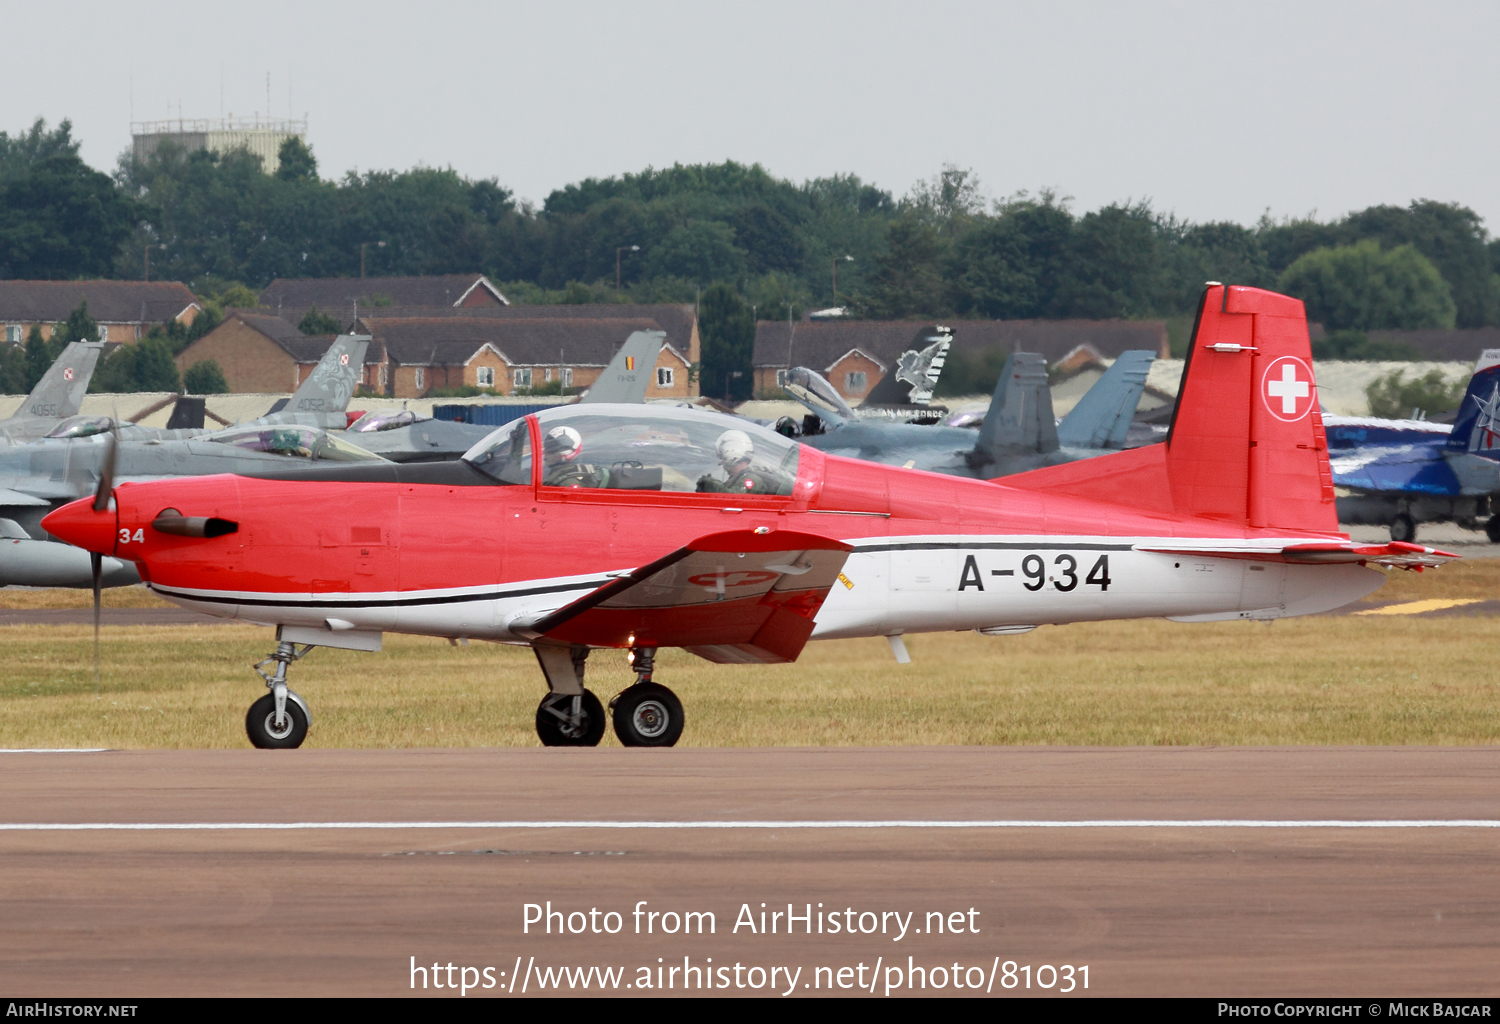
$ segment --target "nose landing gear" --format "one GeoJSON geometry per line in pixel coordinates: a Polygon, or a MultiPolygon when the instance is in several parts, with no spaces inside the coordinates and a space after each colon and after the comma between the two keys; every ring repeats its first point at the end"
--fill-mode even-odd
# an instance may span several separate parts
{"type": "Polygon", "coordinates": [[[613,728],[622,745],[669,747],[675,745],[683,732],[684,718],[681,702],[671,690],[652,681],[655,648],[644,647],[631,649],[630,662],[637,676],[637,682],[616,696],[611,703],[613,728]]]}
{"type": "Polygon", "coordinates": [[[299,747],[305,739],[310,722],[310,713],[304,699],[287,687],[286,676],[289,664],[307,655],[312,649],[312,645],[305,645],[299,651],[296,644],[283,641],[278,643],[276,651],[253,667],[262,678],[271,692],[254,701],[247,714],[246,729],[252,745],[262,749],[286,749],[299,747]],[[276,666],[269,675],[263,667],[273,662],[276,666]]]}

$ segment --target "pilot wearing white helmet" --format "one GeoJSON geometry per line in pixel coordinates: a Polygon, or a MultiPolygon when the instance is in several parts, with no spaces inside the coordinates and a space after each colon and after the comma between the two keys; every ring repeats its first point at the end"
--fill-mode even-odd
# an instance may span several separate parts
{"type": "Polygon", "coordinates": [[[581,488],[608,487],[609,469],[578,462],[578,457],[583,448],[583,441],[579,432],[570,426],[558,426],[546,431],[543,437],[544,486],[581,488]]]}
{"type": "Polygon", "coordinates": [[[721,434],[716,443],[716,453],[727,478],[722,482],[709,475],[702,476],[696,485],[699,492],[787,495],[791,493],[791,481],[778,472],[760,467],[752,467],[754,448],[752,440],[746,432],[732,428],[721,434]]]}

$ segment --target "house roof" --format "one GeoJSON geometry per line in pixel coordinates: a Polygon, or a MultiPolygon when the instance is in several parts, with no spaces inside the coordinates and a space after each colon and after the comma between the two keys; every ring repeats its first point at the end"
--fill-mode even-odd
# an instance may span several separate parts
{"type": "MultiPolygon", "coordinates": [[[[1150,349],[1167,356],[1167,333],[1163,321],[1123,321],[1045,320],[979,321],[960,320],[947,322],[952,327],[954,348],[967,351],[999,350],[1038,352],[1054,363],[1081,345],[1088,345],[1104,357],[1114,357],[1130,349],[1150,349]]],[[[931,333],[935,324],[906,321],[834,321],[762,321],[758,323],[753,361],[755,366],[770,367],[808,366],[815,369],[830,366],[845,354],[856,348],[890,367],[902,353],[931,333]]]]}
{"type": "Polygon", "coordinates": [[[21,323],[52,323],[65,321],[72,310],[86,299],[91,317],[101,323],[114,324],[159,323],[174,320],[191,307],[197,306],[196,296],[181,282],[145,282],[102,280],[59,281],[0,280],[0,322],[21,323]]]}
{"type": "Polygon", "coordinates": [[[914,347],[917,340],[931,331],[931,325],[897,321],[759,321],[757,325],[753,361],[756,366],[779,367],[804,366],[821,370],[832,365],[856,348],[885,366],[893,365],[902,352],[914,347]]]}
{"type": "MultiPolygon", "coordinates": [[[[522,319],[530,320],[652,320],[658,325],[650,329],[664,330],[669,343],[679,352],[685,354],[691,351],[691,340],[696,314],[692,304],[576,304],[572,305],[524,305],[473,307],[425,308],[377,307],[362,311],[361,318],[396,319],[425,319],[440,318],[494,320],[522,319]]],[[[299,309],[294,312],[284,311],[282,315],[291,322],[298,322],[305,311],[299,309]]]]}
{"type": "Polygon", "coordinates": [[[601,319],[492,317],[392,317],[360,316],[359,327],[373,337],[372,349],[380,345],[394,363],[402,365],[463,365],[486,343],[502,353],[512,365],[605,366],[628,336],[635,331],[664,329],[655,319],[639,318],[601,319]]]}
{"type": "MultiPolygon", "coordinates": [[[[326,352],[334,339],[335,335],[305,335],[281,318],[263,313],[255,313],[232,308],[226,314],[225,323],[235,319],[260,333],[275,343],[299,363],[316,363],[326,352]]],[[[379,361],[370,359],[367,351],[366,363],[379,361]]]]}
{"type": "Polygon", "coordinates": [[[340,310],[352,310],[356,300],[362,308],[384,300],[386,305],[455,307],[477,289],[487,292],[503,306],[509,301],[483,274],[406,276],[360,278],[328,278],[276,279],[259,294],[262,305],[275,309],[294,307],[300,310],[316,305],[319,309],[337,314],[340,310]]]}

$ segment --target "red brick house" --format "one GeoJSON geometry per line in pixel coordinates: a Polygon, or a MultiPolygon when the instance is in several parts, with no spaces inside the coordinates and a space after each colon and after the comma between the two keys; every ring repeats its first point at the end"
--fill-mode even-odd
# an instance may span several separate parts
{"type": "Polygon", "coordinates": [[[87,301],[89,313],[100,324],[102,340],[117,343],[130,343],[143,336],[154,326],[174,321],[191,324],[201,309],[196,297],[186,286],[178,282],[142,282],[106,280],[52,281],[0,280],[0,323],[5,341],[12,344],[23,343],[32,326],[39,325],[44,338],[50,338],[54,325],[62,323],[81,302],[87,301]]]}

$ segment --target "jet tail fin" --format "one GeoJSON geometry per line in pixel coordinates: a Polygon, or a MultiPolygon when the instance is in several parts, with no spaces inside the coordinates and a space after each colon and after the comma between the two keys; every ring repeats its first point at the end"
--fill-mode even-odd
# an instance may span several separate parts
{"type": "Polygon", "coordinates": [[[343,429],[347,424],[345,411],[362,375],[365,353],[372,339],[367,335],[338,335],[308,376],[289,399],[277,402],[260,422],[291,422],[314,425],[326,429],[343,429]]]}
{"type": "Polygon", "coordinates": [[[580,404],[612,403],[639,404],[644,403],[646,391],[653,377],[656,363],[666,336],[663,331],[637,331],[630,334],[620,349],[580,400],[580,404]]]}
{"type": "Polygon", "coordinates": [[[77,415],[103,348],[102,342],[70,342],[34,387],[23,404],[16,418],[67,418],[77,415]]]}
{"type": "Polygon", "coordinates": [[[1446,446],[1450,451],[1474,453],[1500,459],[1500,350],[1488,349],[1482,353],[1459,408],[1446,446]]]}
{"type": "Polygon", "coordinates": [[[1318,404],[1305,311],[1301,300],[1254,288],[1214,285],[1205,290],[1190,346],[1176,413],[1166,443],[1003,478],[1007,485],[1128,504],[1141,510],[1202,517],[1248,527],[1337,533],[1338,525],[1326,439],[1318,404]]]}
{"type": "Polygon", "coordinates": [[[1065,446],[1090,449],[1122,448],[1156,354],[1148,349],[1124,352],[1062,420],[1057,429],[1059,443],[1065,446]]]}
{"type": "Polygon", "coordinates": [[[923,348],[906,350],[898,357],[897,364],[872,389],[861,404],[870,407],[898,405],[929,405],[945,364],[947,355],[952,343],[952,330],[939,325],[931,334],[921,338],[918,343],[927,342],[923,348]]]}
{"type": "Polygon", "coordinates": [[[981,425],[976,451],[993,463],[1005,455],[1053,452],[1059,447],[1058,431],[1053,413],[1045,358],[1039,354],[1018,352],[1008,357],[1002,369],[990,407],[981,425]]]}

